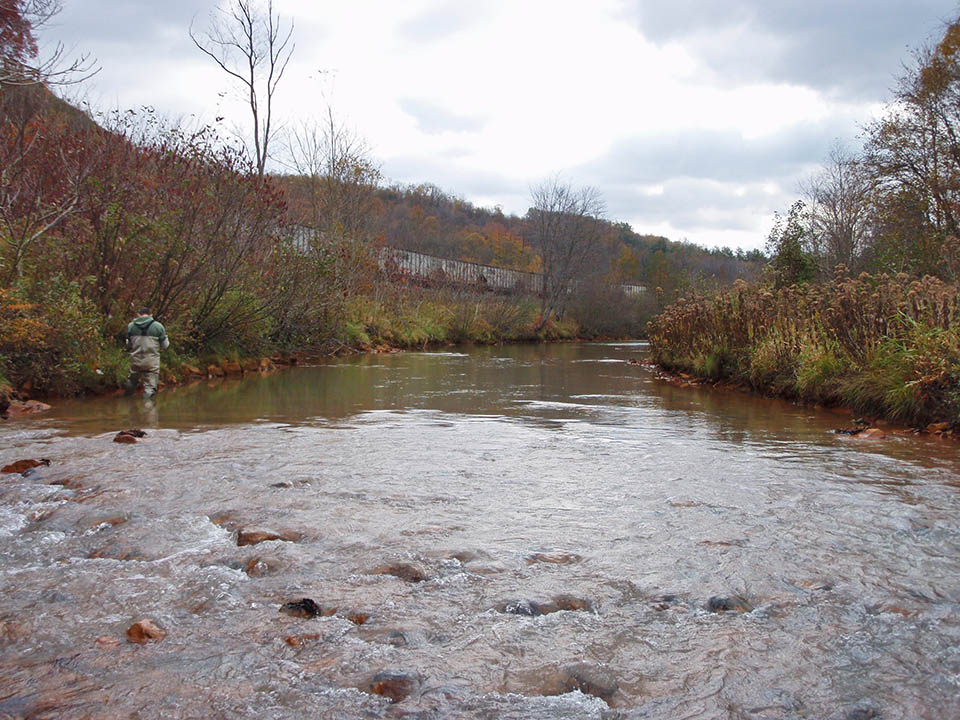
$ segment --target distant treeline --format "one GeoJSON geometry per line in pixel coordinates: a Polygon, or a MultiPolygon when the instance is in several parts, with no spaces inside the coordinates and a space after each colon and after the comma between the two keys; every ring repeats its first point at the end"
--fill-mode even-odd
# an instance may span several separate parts
{"type": "MultiPolygon", "coordinates": [[[[505,215],[501,210],[478,207],[429,183],[411,186],[393,186],[376,190],[380,205],[377,232],[389,245],[427,254],[525,271],[541,270],[539,252],[528,232],[525,216],[505,215]]],[[[611,283],[633,283],[661,289],[667,298],[675,298],[677,290],[717,288],[728,285],[738,278],[753,279],[759,277],[767,258],[759,251],[732,250],[728,248],[710,250],[688,242],[673,241],[661,236],[640,234],[625,222],[603,221],[604,229],[599,244],[599,265],[607,268],[611,283]]]]}

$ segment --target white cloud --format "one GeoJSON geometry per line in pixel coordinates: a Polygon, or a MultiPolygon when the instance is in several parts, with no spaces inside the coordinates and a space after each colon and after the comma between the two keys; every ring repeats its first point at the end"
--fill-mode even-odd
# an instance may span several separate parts
{"type": "MultiPolygon", "coordinates": [[[[286,120],[323,114],[326,102],[367,140],[389,179],[405,182],[434,182],[473,201],[523,213],[528,185],[559,170],[574,183],[595,185],[607,196],[611,219],[630,221],[639,232],[656,232],[705,244],[761,245],[774,209],[786,210],[798,179],[824,157],[834,139],[853,139],[862,124],[882,114],[885,99],[876,78],[898,74],[906,40],[919,46],[940,18],[954,11],[953,0],[918,0],[927,16],[916,18],[891,0],[881,0],[869,17],[820,0],[790,0],[773,7],[759,0],[736,0],[707,8],[691,0],[655,4],[631,0],[488,0],[469,4],[454,0],[275,0],[282,17],[296,19],[296,52],[277,94],[277,113],[286,120]],[[694,211],[670,200],[687,180],[696,183],[684,202],[700,204],[694,211]]],[[[201,29],[214,3],[174,0],[117,11],[112,0],[68,0],[53,35],[97,56],[103,66],[92,95],[123,108],[148,104],[173,117],[192,113],[209,122],[221,114],[237,125],[245,125],[247,109],[235,90],[220,98],[230,84],[191,44],[186,33],[192,18],[201,29]]]]}

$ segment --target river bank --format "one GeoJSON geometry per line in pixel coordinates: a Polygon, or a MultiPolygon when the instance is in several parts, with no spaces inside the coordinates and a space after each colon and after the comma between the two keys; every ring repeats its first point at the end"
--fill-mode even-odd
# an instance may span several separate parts
{"type": "Polygon", "coordinates": [[[960,294],[957,287],[929,277],[912,281],[905,276],[861,276],[854,279],[841,274],[831,284],[797,286],[776,290],[767,285],[738,282],[733,287],[710,297],[690,296],[667,308],[649,325],[652,361],[668,372],[686,374],[701,381],[732,384],[758,393],[828,407],[847,407],[861,417],[886,420],[920,429],[944,423],[951,429],[960,425],[960,294]]]}

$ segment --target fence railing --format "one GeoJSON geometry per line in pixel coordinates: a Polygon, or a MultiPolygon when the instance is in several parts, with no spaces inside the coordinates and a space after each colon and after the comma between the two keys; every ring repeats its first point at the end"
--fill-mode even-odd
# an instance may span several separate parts
{"type": "MultiPolygon", "coordinates": [[[[411,251],[385,247],[381,253],[379,263],[381,270],[390,273],[409,276],[417,279],[479,286],[499,291],[529,294],[540,294],[543,289],[543,274],[506,269],[470,262],[437,257],[411,251]]],[[[639,295],[646,291],[646,286],[635,284],[618,285],[626,294],[639,295]]]]}

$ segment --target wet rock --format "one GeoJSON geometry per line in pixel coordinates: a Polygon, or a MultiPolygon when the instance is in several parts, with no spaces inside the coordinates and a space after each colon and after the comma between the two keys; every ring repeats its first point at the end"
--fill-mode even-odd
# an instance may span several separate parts
{"type": "Polygon", "coordinates": [[[925,428],[925,432],[930,433],[942,433],[950,430],[951,426],[951,422],[940,422],[930,424],[925,428]]]}
{"type": "Polygon", "coordinates": [[[50,459],[23,459],[7,465],[0,469],[0,473],[8,474],[23,473],[33,469],[37,467],[50,465],[50,459]]]}
{"type": "Polygon", "coordinates": [[[673,594],[659,594],[649,598],[650,605],[657,611],[664,611],[676,606],[680,605],[684,602],[680,596],[673,594]]]}
{"type": "Polygon", "coordinates": [[[182,367],[183,372],[191,376],[197,377],[201,377],[204,375],[203,371],[199,368],[195,366],[187,364],[183,364],[182,367]]]}
{"type": "Polygon", "coordinates": [[[346,614],[346,619],[358,626],[366,624],[370,618],[370,614],[362,611],[351,611],[346,614]]]}
{"type": "Polygon", "coordinates": [[[881,716],[877,711],[872,708],[859,708],[861,709],[856,709],[849,712],[843,716],[844,720],[880,720],[881,716]]]}
{"type": "Polygon", "coordinates": [[[393,631],[387,637],[387,642],[395,647],[400,647],[408,645],[408,638],[403,632],[397,631],[393,631]]]}
{"type": "Polygon", "coordinates": [[[165,638],[167,633],[150,619],[142,619],[129,627],[125,633],[129,642],[134,643],[145,644],[151,642],[159,642],[165,638]]]}
{"type": "Polygon", "coordinates": [[[110,636],[101,636],[96,639],[95,643],[98,648],[107,649],[116,647],[120,645],[121,641],[114,637],[110,636]]]}
{"type": "Polygon", "coordinates": [[[402,701],[415,691],[419,681],[414,675],[400,672],[384,671],[376,674],[368,686],[368,692],[388,698],[392,702],[397,703],[402,701]]]}
{"type": "Polygon", "coordinates": [[[313,634],[291,635],[284,638],[284,642],[290,646],[300,648],[308,643],[318,641],[321,637],[319,633],[311,633],[313,634]]]}
{"type": "Polygon", "coordinates": [[[271,574],[274,570],[270,563],[263,559],[258,557],[253,557],[248,561],[244,567],[244,572],[250,577],[262,577],[271,574]]]}
{"type": "Polygon", "coordinates": [[[508,614],[527,616],[533,617],[542,615],[544,614],[540,608],[540,604],[534,601],[513,601],[504,604],[498,607],[498,611],[508,614]]]}
{"type": "Polygon", "coordinates": [[[207,378],[221,378],[225,376],[224,370],[218,365],[211,364],[207,366],[207,378]]]}
{"type": "Polygon", "coordinates": [[[271,484],[271,487],[281,489],[288,489],[294,487],[292,482],[287,481],[282,481],[275,483],[271,484]]]}
{"type": "Polygon", "coordinates": [[[235,377],[244,375],[243,367],[239,363],[230,361],[223,361],[220,366],[223,372],[227,376],[235,377]]]}
{"type": "Polygon", "coordinates": [[[243,530],[238,532],[237,539],[237,546],[255,545],[267,541],[274,541],[295,542],[300,539],[297,534],[290,532],[275,532],[263,530],[243,530]]]}
{"type": "Polygon", "coordinates": [[[276,368],[275,364],[268,358],[265,357],[260,359],[259,364],[259,372],[267,372],[275,370],[276,368]]]}
{"type": "Polygon", "coordinates": [[[18,401],[20,400],[11,400],[5,412],[10,415],[29,415],[41,413],[51,409],[51,406],[42,402],[34,400],[18,401]]]}
{"type": "Polygon", "coordinates": [[[417,563],[395,563],[390,565],[382,567],[376,570],[374,574],[385,574],[394,576],[410,583],[418,583],[426,580],[428,576],[425,568],[421,565],[417,563]]]}
{"type": "Polygon", "coordinates": [[[709,599],[707,605],[707,609],[711,612],[724,612],[731,611],[741,613],[747,613],[754,609],[751,603],[740,595],[727,597],[714,596],[709,599]]]}
{"type": "Polygon", "coordinates": [[[498,606],[498,610],[503,613],[534,617],[554,613],[560,611],[580,611],[593,612],[593,604],[588,600],[570,595],[561,595],[546,601],[529,600],[511,601],[498,606]]]}
{"type": "Polygon", "coordinates": [[[321,607],[313,600],[309,598],[302,598],[301,600],[288,602],[280,607],[279,612],[295,617],[311,619],[321,615],[321,607]]]}
{"type": "Polygon", "coordinates": [[[259,371],[259,362],[255,359],[246,359],[241,363],[244,373],[253,373],[259,371]]]}
{"type": "Polygon", "coordinates": [[[579,691],[584,694],[600,698],[608,703],[618,688],[618,681],[611,673],[598,667],[585,663],[577,663],[564,668],[564,692],[579,691]]]}
{"type": "Polygon", "coordinates": [[[146,434],[143,430],[136,428],[119,431],[112,441],[119,443],[124,443],[129,444],[136,443],[138,438],[142,438],[146,436],[146,434]]]}
{"type": "Polygon", "coordinates": [[[90,551],[86,557],[90,559],[109,559],[125,561],[143,561],[148,559],[142,550],[122,540],[118,541],[90,551]]]}
{"type": "Polygon", "coordinates": [[[875,427],[868,427],[858,434],[857,437],[860,438],[883,439],[887,437],[886,433],[882,429],[875,427]]]}

